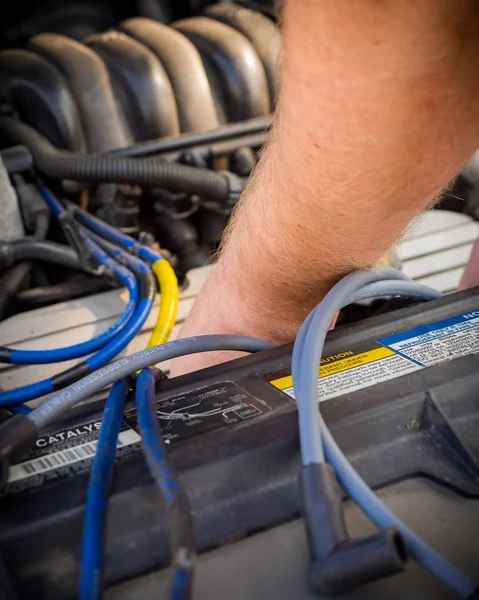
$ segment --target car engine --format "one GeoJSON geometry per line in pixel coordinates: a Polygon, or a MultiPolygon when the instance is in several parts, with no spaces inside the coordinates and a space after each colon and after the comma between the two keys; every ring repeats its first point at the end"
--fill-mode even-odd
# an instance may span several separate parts
{"type": "MultiPolygon", "coordinates": [[[[122,304],[121,292],[110,291],[117,283],[83,266],[79,269],[42,260],[17,261],[9,245],[16,244],[18,257],[22,238],[34,236],[65,245],[65,232],[53,222],[35,232],[37,211],[42,211],[42,200],[36,199],[31,169],[31,152],[48,164],[43,171],[54,191],[116,228],[167,253],[183,289],[175,333],[188,313],[195,295],[210,271],[210,263],[232,210],[266,140],[274,104],[281,50],[281,36],[274,10],[266,3],[220,3],[192,6],[153,2],[125,3],[54,3],[46,9],[25,2],[25,14],[20,13],[4,28],[0,56],[0,87],[3,197],[11,199],[0,206],[3,224],[0,239],[2,245],[0,318],[23,315],[0,326],[4,343],[20,346],[34,341],[40,349],[48,341],[44,336],[59,337],[63,329],[57,324],[75,321],[76,330],[67,325],[65,331],[82,339],[105,318],[109,324],[122,304]],[[91,163],[110,157],[142,160],[143,173],[129,174],[120,161],[115,164],[115,173],[104,173],[96,166],[82,173],[80,182],[57,165],[65,151],[71,156],[91,156],[91,163]],[[163,188],[150,179],[148,168],[153,162],[197,168],[198,183],[180,179],[163,188]],[[202,191],[207,173],[218,174],[225,191],[213,190],[202,191]],[[19,328],[17,322],[26,323],[27,313],[29,322],[42,324],[40,328],[19,328]],[[110,307],[108,316],[96,317],[110,307]]],[[[473,233],[462,242],[462,251],[454,250],[451,266],[453,277],[442,291],[455,290],[472,244],[473,233]]],[[[24,369],[6,368],[0,376],[0,386],[8,389],[24,376],[24,369]]],[[[464,179],[442,205],[464,213],[464,201],[458,205],[455,198],[464,196],[464,179]]],[[[428,266],[424,275],[435,274],[434,258],[418,247],[408,259],[422,257],[428,266]]],[[[454,240],[445,240],[434,252],[456,247],[454,240]]],[[[471,233],[477,229],[470,219],[471,233]]]]}
{"type": "MultiPolygon", "coordinates": [[[[43,13],[50,19],[44,25],[32,6],[30,15],[4,31],[4,44],[13,39],[17,45],[0,51],[0,80],[3,126],[0,134],[4,149],[2,156],[4,188],[11,200],[1,208],[4,234],[0,233],[4,254],[8,253],[7,244],[18,244],[23,237],[41,235],[42,239],[65,244],[65,233],[53,224],[35,233],[34,185],[29,169],[30,135],[49,153],[53,149],[74,155],[142,159],[145,171],[136,182],[125,173],[107,175],[85,173],[82,182],[48,172],[49,185],[59,194],[123,232],[162,249],[171,260],[183,291],[178,322],[184,319],[202,280],[207,276],[212,255],[217,248],[229,216],[267,136],[274,100],[281,36],[271,11],[265,4],[263,12],[235,4],[213,4],[197,10],[182,8],[183,18],[166,23],[149,17],[173,18],[176,7],[165,7],[152,12],[124,6],[126,18],[105,31],[98,31],[99,23],[113,20],[116,6],[95,4],[77,6],[73,3],[43,13]],[[221,173],[220,184],[226,190],[201,193],[203,184],[179,180],[165,188],[148,181],[148,165],[154,162],[191,167],[188,173],[208,179],[209,171],[221,173]],[[47,32],[35,33],[42,26],[47,32]]],[[[88,305],[90,297],[99,305],[115,307],[109,300],[119,297],[117,292],[106,292],[116,283],[92,273],[92,269],[74,269],[40,260],[11,264],[11,258],[3,259],[1,317],[27,312],[38,324],[50,318],[38,308],[61,304],[68,313],[79,315],[74,308],[84,297],[83,311],[96,314],[88,305]]],[[[6,343],[19,343],[20,339],[13,340],[4,329],[3,337],[6,343]]],[[[50,334],[57,335],[55,321],[50,321],[50,334]]],[[[0,383],[7,388],[14,382],[7,379],[0,383]]],[[[40,335],[39,348],[45,342],[40,335]]]]}
{"type": "MultiPolygon", "coordinates": [[[[210,272],[227,223],[254,169],[271,129],[281,65],[282,41],[278,3],[271,0],[217,2],[202,0],[44,0],[17,0],[0,30],[0,598],[18,598],[5,583],[20,590],[18,597],[58,600],[76,597],[80,578],[78,550],[90,466],[100,451],[99,431],[116,392],[126,407],[116,433],[120,474],[112,495],[109,564],[104,587],[115,586],[111,599],[148,597],[123,590],[122,585],[169,563],[166,509],[156,524],[156,505],[140,459],[141,428],[141,409],[132,407],[132,390],[147,390],[167,445],[189,439],[174,456],[191,492],[200,550],[205,552],[298,518],[296,434],[294,371],[294,351],[249,341],[245,351],[260,351],[260,358],[185,377],[178,389],[168,376],[178,334],[210,272]],[[23,427],[31,414],[38,415],[37,430],[14,439],[16,422],[23,427]],[[69,401],[72,411],[53,423],[51,415],[69,401]],[[158,368],[142,389],[150,354],[158,368]],[[128,378],[117,381],[112,375],[129,366],[128,378]],[[258,476],[250,470],[251,456],[258,467],[258,476]],[[133,559],[122,559],[131,548],[133,559]]],[[[336,377],[324,399],[336,399],[326,416],[340,420],[339,437],[373,486],[391,485],[421,470],[469,498],[478,496],[477,457],[467,444],[478,413],[471,390],[477,379],[471,354],[478,351],[477,291],[455,294],[479,231],[477,156],[435,207],[414,223],[381,265],[396,268],[398,290],[406,277],[423,292],[352,295],[339,304],[338,328],[327,341],[327,376],[336,377]],[[457,410],[447,386],[454,380],[467,409],[457,410]],[[348,402],[352,393],[370,412],[363,419],[348,402]],[[408,352],[419,341],[429,344],[424,360],[408,352]],[[376,436],[376,422],[384,424],[388,437],[376,436]],[[381,409],[385,396],[395,402],[381,409]],[[425,285],[437,291],[425,297],[425,285]],[[465,424],[465,413],[475,418],[465,424]]],[[[388,535],[368,539],[386,575],[403,570],[402,541],[388,535]]],[[[174,520],[192,512],[171,469],[173,538],[192,542],[174,520]]],[[[337,526],[338,546],[349,545],[342,516],[333,511],[322,519],[337,526]]],[[[352,582],[368,583],[366,573],[376,568],[354,557],[352,582]]],[[[190,563],[172,552],[171,563],[189,573],[190,563]]]]}

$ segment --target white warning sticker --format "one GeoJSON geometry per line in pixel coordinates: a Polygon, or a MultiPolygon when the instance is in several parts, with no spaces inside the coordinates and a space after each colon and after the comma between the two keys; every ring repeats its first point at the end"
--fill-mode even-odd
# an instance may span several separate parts
{"type": "MultiPolygon", "coordinates": [[[[318,383],[318,400],[323,401],[361,389],[419,369],[419,365],[405,358],[388,348],[380,347],[364,353],[354,354],[346,359],[335,361],[321,366],[318,383]]],[[[295,399],[292,377],[288,376],[270,382],[272,385],[288,394],[291,398],[295,399]]]]}
{"type": "MultiPolygon", "coordinates": [[[[97,441],[91,441],[61,450],[11,466],[9,472],[9,483],[17,482],[33,476],[45,473],[89,459],[96,455],[97,441]]],[[[127,446],[137,443],[141,441],[140,435],[131,429],[119,433],[117,444],[117,448],[121,448],[127,446]]]]}
{"type": "MultiPolygon", "coordinates": [[[[408,331],[377,340],[379,346],[368,351],[359,353],[349,350],[334,356],[322,358],[318,382],[318,400],[323,401],[366,388],[372,385],[390,380],[411,372],[431,366],[465,355],[479,352],[479,309],[447,319],[418,327],[408,331]]],[[[288,376],[269,382],[290,396],[295,399],[292,377],[288,376]]]]}
{"type": "Polygon", "coordinates": [[[387,337],[378,341],[385,346],[422,366],[432,366],[463,355],[479,352],[479,310],[477,310],[438,322],[416,328],[407,332],[387,337]]]}

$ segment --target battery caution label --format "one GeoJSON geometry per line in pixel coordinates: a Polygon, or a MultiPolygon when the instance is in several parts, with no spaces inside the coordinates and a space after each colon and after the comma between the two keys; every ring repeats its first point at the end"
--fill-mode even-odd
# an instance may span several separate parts
{"type": "MultiPolygon", "coordinates": [[[[318,400],[323,401],[347,394],[400,376],[426,367],[436,365],[461,356],[479,352],[479,309],[377,340],[374,348],[349,349],[336,355],[322,358],[318,383],[318,400]]],[[[291,375],[270,381],[272,385],[294,399],[294,392],[291,375]]]]}

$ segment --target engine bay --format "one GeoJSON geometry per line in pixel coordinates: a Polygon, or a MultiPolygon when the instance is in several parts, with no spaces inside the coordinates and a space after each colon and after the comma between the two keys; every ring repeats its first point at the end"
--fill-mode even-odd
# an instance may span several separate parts
{"type": "MultiPolygon", "coordinates": [[[[350,543],[340,509],[343,491],[328,499],[337,507],[323,512],[297,490],[297,473],[310,496],[328,489],[326,472],[309,475],[300,459],[293,379],[302,369],[291,346],[274,348],[253,338],[198,341],[197,352],[218,349],[216,343],[259,354],[176,379],[168,379],[170,360],[181,354],[180,329],[210,273],[227,224],[268,139],[272,125],[282,54],[280,15],[274,1],[228,2],[139,0],[74,2],[16,2],[0,33],[0,533],[0,598],[91,599],[147,598],[156,597],[143,578],[155,572],[165,579],[169,563],[185,579],[172,585],[171,599],[225,597],[225,586],[191,596],[195,550],[186,559],[182,552],[196,545],[202,556],[287,527],[303,514],[311,557],[325,557],[314,522],[335,523],[338,545],[350,543]],[[102,443],[100,436],[116,392],[117,409],[112,468],[100,476],[109,483],[117,460],[111,491],[107,535],[95,520],[94,529],[103,532],[105,547],[92,588],[84,588],[85,556],[81,533],[89,530],[89,478],[102,443]],[[162,476],[145,449],[147,433],[152,454],[171,450],[172,509],[162,476]],[[156,481],[167,502],[158,504],[156,481]],[[148,355],[159,370],[149,369],[148,355]]],[[[479,410],[475,395],[478,342],[477,290],[457,291],[479,230],[475,180],[466,168],[435,207],[415,222],[382,263],[386,275],[366,280],[341,301],[336,331],[328,335],[321,376],[330,393],[316,398],[327,402],[321,429],[331,426],[349,460],[371,488],[384,488],[421,475],[454,495],[453,504],[477,498],[477,442],[472,432],[479,410]],[[453,341],[421,346],[421,355],[407,354],[407,346],[449,337],[453,341]]],[[[404,570],[410,541],[402,529],[385,529],[367,513],[384,534],[365,538],[371,556],[353,554],[331,574],[311,572],[312,586],[320,596],[336,595],[404,570]]],[[[468,555],[443,552],[473,575],[479,550],[473,543],[468,555]]],[[[444,492],[432,487],[415,507],[424,513],[444,492]]],[[[450,598],[433,587],[427,598],[450,598]]],[[[97,514],[106,519],[107,496],[97,514]]],[[[345,494],[358,501],[341,478],[345,494]]],[[[447,532],[436,543],[446,546],[447,532]]],[[[309,588],[297,598],[311,598],[309,588]]]]}

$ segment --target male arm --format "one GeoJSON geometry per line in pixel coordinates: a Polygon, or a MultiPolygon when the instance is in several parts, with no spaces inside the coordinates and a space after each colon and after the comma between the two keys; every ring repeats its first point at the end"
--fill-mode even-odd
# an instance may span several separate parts
{"type": "MultiPolygon", "coordinates": [[[[413,218],[429,206],[479,146],[479,5],[471,0],[286,0],[283,18],[284,55],[274,128],[270,140],[227,229],[215,271],[203,289],[180,335],[184,336],[211,333],[238,333],[263,338],[278,344],[292,340],[305,317],[339,279],[356,268],[369,268],[392,246],[413,218]]],[[[173,376],[233,357],[232,353],[185,357],[173,363],[173,376]]]]}

